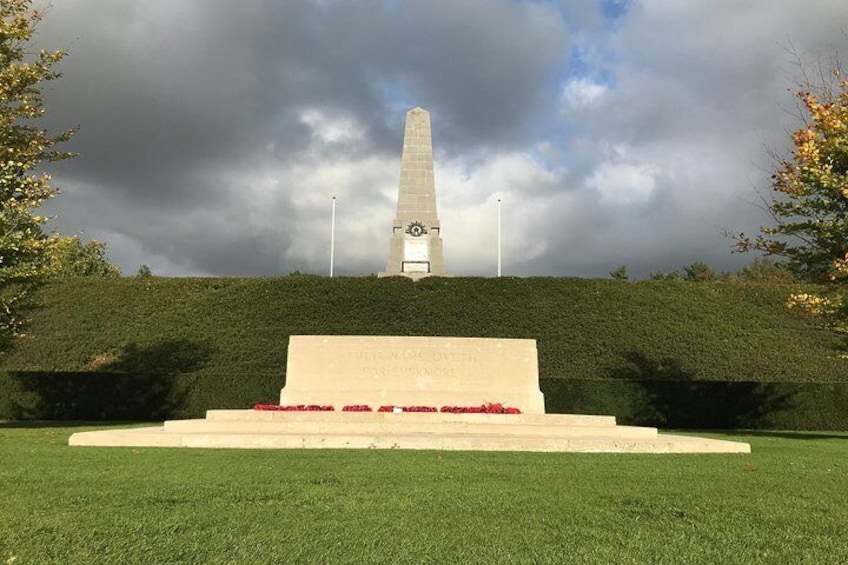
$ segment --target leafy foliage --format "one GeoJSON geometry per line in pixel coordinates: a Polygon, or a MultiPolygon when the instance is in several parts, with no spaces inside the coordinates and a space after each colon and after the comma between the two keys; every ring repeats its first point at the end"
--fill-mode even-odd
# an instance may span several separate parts
{"type": "Polygon", "coordinates": [[[84,245],[77,236],[59,236],[49,238],[45,270],[47,275],[52,278],[85,277],[120,277],[120,271],[118,267],[109,262],[105,255],[106,249],[106,244],[95,240],[84,245]]]}
{"type": "Polygon", "coordinates": [[[822,329],[816,321],[794,316],[783,308],[785,297],[794,287],[768,284],[692,283],[677,281],[624,281],[557,278],[433,278],[414,283],[402,278],[284,277],[272,279],[176,279],[149,277],[68,279],[51,283],[35,292],[31,326],[35,337],[21,341],[0,366],[2,370],[43,370],[86,371],[111,367],[126,372],[155,370],[156,366],[138,366],[143,358],[185,359],[205,350],[203,363],[193,367],[191,372],[265,375],[280,382],[286,366],[287,336],[294,334],[405,335],[536,338],[542,377],[603,379],[632,364],[629,356],[636,351],[651,359],[672,359],[696,380],[773,381],[846,381],[848,369],[838,357],[843,344],[840,337],[822,329]]]}
{"type": "Polygon", "coordinates": [[[683,278],[688,281],[693,282],[711,282],[717,280],[720,276],[708,265],[702,261],[698,261],[684,268],[684,273],[683,278]]]}
{"type": "Polygon", "coordinates": [[[756,257],[750,264],[743,267],[737,271],[736,276],[737,280],[747,282],[786,284],[790,284],[799,282],[794,273],[783,263],[777,262],[768,257],[756,257]]]}
{"type": "Polygon", "coordinates": [[[42,84],[61,76],[53,68],[66,54],[61,51],[38,51],[34,56],[30,56],[35,28],[42,16],[38,11],[29,9],[33,0],[4,0],[0,5],[0,152],[0,278],[0,338],[6,340],[20,331],[22,321],[18,307],[28,285],[42,276],[43,260],[50,244],[41,228],[47,219],[36,212],[42,203],[56,194],[56,189],[50,185],[51,175],[34,172],[44,163],[67,158],[72,155],[54,150],[55,145],[69,139],[75,130],[68,130],[51,137],[35,123],[45,114],[41,92],[42,84]]]}
{"type": "Polygon", "coordinates": [[[778,169],[772,177],[772,188],[778,195],[766,205],[776,225],[761,227],[761,234],[752,239],[744,234],[739,235],[736,248],[741,251],[757,250],[771,256],[785,257],[789,267],[802,278],[823,282],[830,280],[838,273],[837,262],[848,259],[848,81],[841,79],[839,70],[834,70],[834,83],[820,86],[805,82],[796,94],[804,112],[805,124],[792,135],[794,147],[791,157],[780,161],[778,169]]]}
{"type": "Polygon", "coordinates": [[[609,272],[610,277],[615,280],[628,280],[629,278],[627,271],[626,265],[621,265],[621,266],[609,272]]]}
{"type": "Polygon", "coordinates": [[[667,273],[661,271],[657,271],[651,272],[649,276],[650,280],[661,280],[676,281],[683,280],[682,276],[678,270],[674,270],[667,273]]]}
{"type": "MultiPolygon", "coordinates": [[[[740,382],[664,379],[662,370],[656,373],[637,373],[628,368],[619,371],[620,377],[599,379],[552,378],[542,379],[540,384],[545,397],[546,411],[550,413],[612,414],[620,424],[700,429],[739,429],[848,430],[848,382],[829,383],[809,382],[740,382]]],[[[21,420],[158,420],[203,417],[207,409],[244,409],[257,404],[277,404],[283,381],[280,375],[168,373],[160,372],[77,372],[0,372],[0,419],[21,420]]]]}
{"type": "Polygon", "coordinates": [[[285,380],[287,337],[294,334],[407,335],[532,338],[537,340],[542,384],[550,410],[615,414],[623,422],[646,424],[767,427],[771,425],[813,429],[846,427],[843,399],[848,398],[848,369],[838,357],[844,342],[812,320],[794,316],[783,307],[784,298],[792,288],[814,292],[819,288],[753,283],[662,281],[635,282],[557,278],[429,279],[415,283],[405,279],[288,276],[274,279],[77,278],[51,282],[34,293],[33,338],[21,340],[0,368],[0,417],[87,418],[197,417],[209,408],[243,408],[258,403],[275,403],[285,380]]]}
{"type": "Polygon", "coordinates": [[[775,261],[768,257],[755,257],[751,263],[741,268],[735,273],[722,272],[718,273],[704,261],[697,261],[684,268],[682,274],[678,269],[669,272],[655,271],[650,273],[649,280],[666,281],[711,282],[747,282],[758,283],[791,284],[801,282],[789,268],[784,263],[775,261]]]}
{"type": "Polygon", "coordinates": [[[831,284],[827,292],[793,293],[786,302],[787,307],[802,314],[823,317],[834,330],[848,334],[848,304],[844,282],[848,279],[848,81],[842,78],[837,65],[833,71],[833,80],[817,86],[806,80],[796,94],[803,111],[804,125],[791,136],[794,146],[791,158],[782,160],[772,179],[772,188],[778,194],[767,206],[776,225],[761,228],[761,234],[753,239],[741,234],[737,240],[737,249],[742,251],[759,250],[769,255],[784,257],[790,269],[801,278],[831,284]]]}

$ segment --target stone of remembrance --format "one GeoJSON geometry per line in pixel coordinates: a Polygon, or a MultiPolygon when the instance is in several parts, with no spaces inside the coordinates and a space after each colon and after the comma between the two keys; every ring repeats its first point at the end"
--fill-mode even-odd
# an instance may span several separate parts
{"type": "Polygon", "coordinates": [[[520,408],[524,413],[544,414],[544,399],[539,389],[536,340],[429,337],[367,336],[290,336],[286,384],[281,393],[280,405],[301,404],[327,404],[337,406],[367,404],[376,408],[383,405],[411,406],[418,405],[438,407],[446,405],[476,406],[489,402],[497,402],[520,408]]]}
{"type": "Polygon", "coordinates": [[[208,410],[205,419],[166,421],[163,426],[77,433],[70,437],[70,446],[133,446],[226,448],[358,448],[470,450],[687,453],[750,452],[749,444],[659,433],[654,428],[617,425],[613,416],[566,414],[545,414],[538,378],[535,340],[381,336],[290,336],[286,380],[280,404],[332,404],[335,412],[230,410],[208,410]],[[521,414],[499,414],[428,412],[343,412],[342,408],[349,404],[408,406],[477,405],[488,402],[498,402],[521,409],[521,414]]]}

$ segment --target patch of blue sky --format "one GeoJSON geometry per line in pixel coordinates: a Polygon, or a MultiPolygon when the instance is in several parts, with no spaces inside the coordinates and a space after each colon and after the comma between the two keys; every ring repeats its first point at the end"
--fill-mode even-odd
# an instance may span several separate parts
{"type": "Polygon", "coordinates": [[[559,156],[555,156],[549,151],[545,150],[544,146],[537,145],[533,147],[527,152],[534,161],[542,166],[546,170],[552,172],[563,168],[566,164],[559,156]]]}
{"type": "Polygon", "coordinates": [[[590,48],[581,44],[575,44],[571,48],[565,76],[562,77],[562,82],[572,79],[587,79],[597,84],[610,88],[615,88],[615,77],[607,65],[611,60],[611,56],[603,51],[596,48],[590,48]]]}
{"type": "Polygon", "coordinates": [[[414,107],[419,106],[426,107],[425,102],[414,99],[407,83],[403,79],[397,78],[386,78],[375,81],[375,87],[380,95],[385,107],[393,111],[406,111],[414,107]]]}
{"type": "MultiPolygon", "coordinates": [[[[512,0],[517,3],[536,3],[548,5],[552,7],[560,13],[565,23],[581,25],[581,13],[585,15],[588,2],[581,3],[577,3],[572,0],[512,0]]],[[[615,26],[619,22],[627,16],[634,3],[634,0],[594,0],[595,13],[600,15],[607,25],[615,26]]]]}
{"type": "Polygon", "coordinates": [[[548,171],[570,169],[576,164],[569,148],[576,138],[591,134],[591,126],[583,119],[579,108],[569,108],[563,95],[564,88],[571,81],[583,81],[600,85],[608,89],[614,88],[616,82],[613,72],[601,65],[596,51],[591,51],[580,45],[573,45],[567,62],[558,73],[552,73],[546,87],[555,98],[552,104],[552,113],[547,113],[526,126],[533,130],[530,137],[536,140],[536,144],[527,149],[528,153],[548,171]]]}
{"type": "MultiPolygon", "coordinates": [[[[571,79],[588,79],[597,84],[610,88],[615,88],[615,76],[609,69],[613,66],[614,55],[609,49],[608,44],[610,36],[622,25],[633,4],[633,0],[597,0],[595,6],[603,18],[602,25],[597,27],[591,26],[582,29],[578,20],[572,27],[571,34],[572,45],[570,49],[568,62],[561,79],[562,84],[571,79]]],[[[563,15],[564,21],[574,23],[573,18],[567,17],[563,6],[563,15]]]]}
{"type": "Polygon", "coordinates": [[[569,170],[577,164],[577,159],[571,150],[571,146],[575,139],[580,136],[581,132],[580,128],[576,126],[574,121],[559,119],[555,127],[550,128],[540,137],[539,142],[528,148],[526,152],[538,163],[548,171],[569,170]]]}
{"type": "Polygon", "coordinates": [[[599,3],[600,11],[605,18],[609,20],[617,20],[623,18],[628,12],[632,4],[632,0],[600,0],[599,3]]]}

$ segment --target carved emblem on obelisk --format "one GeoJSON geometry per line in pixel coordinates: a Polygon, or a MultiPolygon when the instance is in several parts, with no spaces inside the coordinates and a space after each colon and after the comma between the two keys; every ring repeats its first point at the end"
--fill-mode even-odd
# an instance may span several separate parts
{"type": "Polygon", "coordinates": [[[386,269],[380,276],[406,276],[416,279],[428,276],[446,276],[443,254],[443,246],[436,206],[430,114],[419,106],[407,112],[406,118],[396,216],[393,222],[388,261],[386,269]]]}

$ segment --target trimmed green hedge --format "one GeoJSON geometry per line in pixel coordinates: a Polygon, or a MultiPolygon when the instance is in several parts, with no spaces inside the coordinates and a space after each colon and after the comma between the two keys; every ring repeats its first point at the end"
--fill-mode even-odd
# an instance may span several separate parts
{"type": "Polygon", "coordinates": [[[636,282],[558,278],[433,278],[414,283],[407,279],[288,277],[272,279],[77,279],[48,284],[35,293],[27,336],[5,354],[0,365],[0,418],[95,419],[154,419],[199,417],[209,408],[240,408],[277,399],[284,377],[289,334],[413,335],[534,338],[538,343],[540,373],[549,411],[615,414],[622,423],[694,428],[737,428],[848,429],[848,365],[845,339],[787,311],[783,302],[796,287],[761,284],[654,281],[636,282]]]}
{"type": "Polygon", "coordinates": [[[0,419],[21,420],[159,420],[203,417],[208,408],[239,409],[252,407],[256,403],[278,403],[282,378],[252,377],[241,375],[223,375],[139,373],[67,372],[0,372],[0,419]]]}
{"type": "Polygon", "coordinates": [[[545,379],[540,384],[546,399],[546,410],[555,413],[611,414],[616,416],[619,423],[670,428],[711,429],[781,429],[804,430],[848,430],[848,382],[830,383],[785,383],[645,380],[583,380],[545,379]]]}
{"type": "MultiPolygon", "coordinates": [[[[779,383],[641,380],[589,380],[543,379],[540,384],[546,400],[546,411],[552,413],[612,414],[622,424],[680,428],[716,428],[823,430],[848,430],[848,383],[779,383]]],[[[156,420],[203,417],[207,408],[247,408],[256,403],[277,403],[282,382],[279,377],[246,377],[242,375],[194,375],[87,373],[18,373],[0,373],[0,419],[95,420],[156,420]]]]}
{"type": "Polygon", "coordinates": [[[289,334],[415,335],[535,338],[539,344],[540,375],[544,378],[595,379],[609,378],[732,381],[848,381],[848,363],[838,356],[846,350],[844,339],[788,312],[783,304],[792,287],[758,284],[652,281],[636,282],[559,278],[431,278],[416,283],[404,278],[332,278],[293,276],[274,279],[184,279],[144,278],[67,280],[45,286],[36,295],[27,337],[3,358],[0,371],[78,371],[277,375],[284,373],[289,334]]]}

